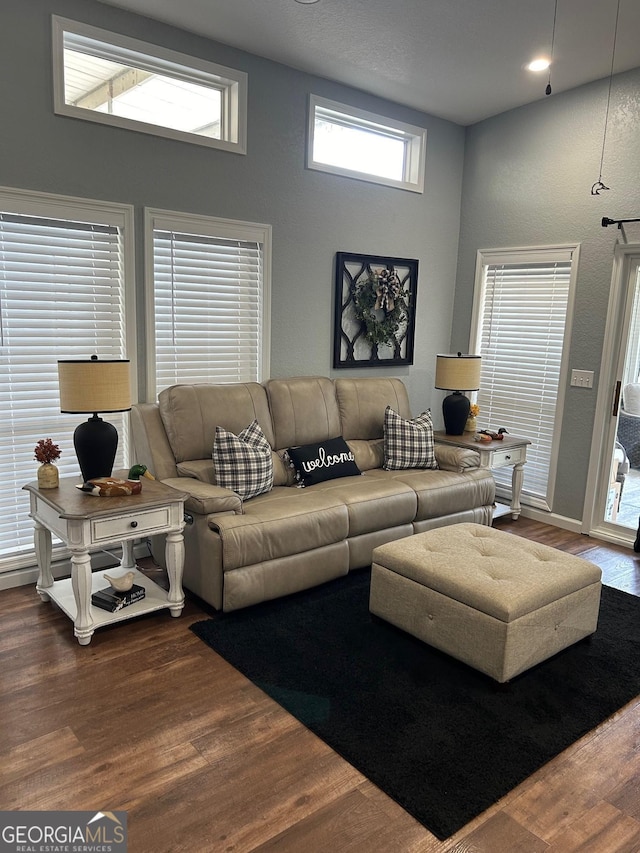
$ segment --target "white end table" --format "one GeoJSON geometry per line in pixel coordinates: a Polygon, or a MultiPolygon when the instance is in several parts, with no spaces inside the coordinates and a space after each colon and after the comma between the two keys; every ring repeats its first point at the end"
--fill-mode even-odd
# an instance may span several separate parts
{"type": "Polygon", "coordinates": [[[509,508],[497,503],[494,512],[494,518],[510,513],[514,520],[518,518],[521,512],[520,498],[523,481],[523,468],[526,461],[527,446],[532,442],[528,439],[505,434],[501,440],[481,441],[475,441],[472,433],[465,433],[460,436],[447,435],[444,431],[434,431],[434,438],[436,443],[453,445],[478,452],[480,456],[480,467],[490,469],[512,466],[512,494],[509,508]]]}
{"type": "MultiPolygon", "coordinates": [[[[80,645],[88,645],[96,628],[128,619],[157,610],[168,608],[172,616],[179,617],[184,606],[182,579],[184,560],[184,503],[186,494],[156,481],[143,479],[142,494],[119,497],[98,497],[86,494],[75,487],[80,478],[62,478],[57,489],[40,489],[35,481],[22,487],[30,493],[30,517],[35,521],[34,540],[39,573],[36,589],[43,601],[53,600],[74,623],[74,633],[80,645]],[[134,583],[144,587],[146,592],[143,599],[112,613],[91,605],[91,593],[109,586],[100,573],[92,574],[90,552],[117,543],[122,545],[121,570],[134,571],[134,583]],[[168,593],[136,569],[133,554],[134,540],[143,536],[167,533],[166,560],[169,583],[168,593]],[[52,533],[59,537],[71,551],[71,579],[54,581],[51,570],[52,533]]],[[[120,471],[113,476],[127,476],[120,471]]]]}

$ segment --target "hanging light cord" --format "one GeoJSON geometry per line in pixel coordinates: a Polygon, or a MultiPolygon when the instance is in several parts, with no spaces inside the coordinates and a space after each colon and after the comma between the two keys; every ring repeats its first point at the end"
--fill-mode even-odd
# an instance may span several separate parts
{"type": "Polygon", "coordinates": [[[558,0],[555,0],[554,16],[553,23],[550,61],[549,70],[548,83],[545,91],[546,95],[550,95],[552,93],[551,80],[551,71],[553,63],[554,53],[555,36],[556,26],[557,10],[558,0]]]}
{"type": "MultiPolygon", "coordinates": [[[[605,122],[602,148],[600,164],[599,176],[597,184],[601,185],[600,188],[606,188],[602,183],[602,175],[608,122],[612,85],[615,57],[618,28],[618,22],[620,6],[620,0],[618,0],[615,24],[613,46],[607,101],[605,116],[605,122]]],[[[592,192],[593,195],[593,187],[592,192]]]]}

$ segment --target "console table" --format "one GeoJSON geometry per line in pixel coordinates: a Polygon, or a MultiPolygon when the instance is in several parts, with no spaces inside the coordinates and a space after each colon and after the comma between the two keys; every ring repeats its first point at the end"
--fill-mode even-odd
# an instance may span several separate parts
{"type": "Polygon", "coordinates": [[[30,516],[34,522],[34,541],[39,574],[36,589],[43,601],[53,600],[73,622],[75,635],[80,645],[88,645],[96,628],[168,607],[172,616],[179,616],[184,606],[182,579],[184,560],[184,503],[186,494],[154,480],[144,480],[142,494],[119,497],[94,497],[75,488],[79,478],[63,478],[56,489],[40,489],[35,481],[22,487],[30,494],[30,516]],[[91,606],[91,593],[109,586],[100,571],[92,574],[90,552],[118,542],[122,545],[121,570],[134,571],[134,583],[145,588],[145,598],[113,613],[91,606]],[[140,537],[166,533],[166,561],[169,584],[168,593],[136,569],[133,553],[134,540],[140,537]],[[71,579],[54,581],[51,570],[52,534],[58,536],[71,551],[71,579]]]}
{"type": "Polygon", "coordinates": [[[509,466],[513,467],[512,478],[512,494],[509,508],[497,504],[494,513],[494,518],[510,512],[513,519],[517,519],[521,512],[520,498],[523,480],[523,468],[526,461],[527,446],[532,442],[528,439],[505,434],[501,440],[481,441],[474,440],[472,433],[465,433],[460,436],[447,435],[444,431],[434,431],[434,438],[436,443],[453,445],[478,452],[480,456],[480,468],[496,469],[509,466]]]}

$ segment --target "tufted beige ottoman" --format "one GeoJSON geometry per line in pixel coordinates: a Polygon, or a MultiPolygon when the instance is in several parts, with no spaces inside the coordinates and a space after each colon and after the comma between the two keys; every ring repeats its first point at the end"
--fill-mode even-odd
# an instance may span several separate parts
{"type": "Polygon", "coordinates": [[[586,560],[483,525],[464,523],[432,530],[379,546],[373,552],[370,603],[371,612],[502,683],[594,632],[597,626],[601,586],[601,570],[586,560]]]}

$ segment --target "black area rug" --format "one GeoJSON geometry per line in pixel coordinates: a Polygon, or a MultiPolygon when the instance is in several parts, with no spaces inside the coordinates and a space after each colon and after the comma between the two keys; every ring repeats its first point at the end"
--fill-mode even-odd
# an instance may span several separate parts
{"type": "Polygon", "coordinates": [[[190,626],[197,635],[353,765],[440,839],[446,839],[552,758],[640,693],[640,598],[604,586],[597,633],[514,679],[502,690],[492,680],[368,614],[369,571],[360,571],[312,590],[203,621],[190,626]]]}

